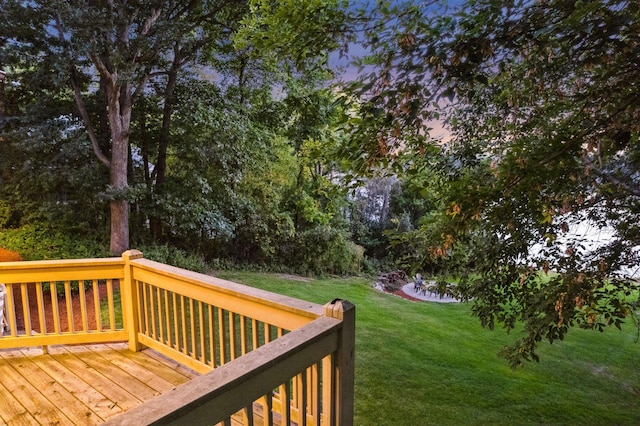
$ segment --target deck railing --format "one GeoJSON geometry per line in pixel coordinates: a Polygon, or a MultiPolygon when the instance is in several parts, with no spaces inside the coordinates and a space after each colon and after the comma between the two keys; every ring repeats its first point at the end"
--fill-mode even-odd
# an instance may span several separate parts
{"type": "Polygon", "coordinates": [[[139,251],[128,251],[120,258],[0,263],[0,281],[6,285],[4,308],[8,327],[0,338],[0,348],[65,344],[87,344],[126,339],[133,351],[149,347],[204,375],[180,387],[180,391],[159,397],[110,421],[109,424],[145,424],[150,423],[209,424],[235,422],[251,426],[259,416],[261,424],[334,425],[350,425],[353,418],[353,353],[355,322],[355,308],[347,302],[336,300],[323,306],[279,295],[144,259],[139,251]]]}

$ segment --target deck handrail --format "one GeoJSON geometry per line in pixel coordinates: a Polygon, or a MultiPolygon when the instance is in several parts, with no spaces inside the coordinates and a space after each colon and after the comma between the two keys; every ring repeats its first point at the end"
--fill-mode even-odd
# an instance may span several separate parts
{"type": "MultiPolygon", "coordinates": [[[[316,364],[324,363],[326,379],[336,374],[343,375],[341,385],[338,380],[327,381],[320,398],[325,408],[321,418],[316,419],[315,424],[332,425],[350,425],[353,420],[353,381],[345,380],[344,376],[353,372],[352,358],[353,352],[353,340],[349,330],[355,319],[354,305],[341,301],[335,301],[327,305],[326,312],[340,312],[341,319],[328,316],[321,317],[281,338],[255,350],[232,363],[225,365],[180,386],[174,392],[164,394],[105,423],[110,426],[137,424],[213,424],[230,421],[232,415],[249,417],[256,400],[263,398],[272,390],[316,364]]],[[[296,424],[308,424],[307,419],[296,424]]],[[[272,419],[265,423],[272,424],[272,419]]]]}
{"type": "Polygon", "coordinates": [[[123,257],[119,258],[0,262],[0,281],[6,285],[4,313],[6,317],[8,329],[0,339],[0,348],[9,348],[63,344],[97,343],[127,340],[127,335],[123,327],[116,322],[116,317],[121,308],[114,299],[115,289],[123,282],[125,261],[123,257]],[[106,301],[99,301],[100,286],[106,287],[106,301]],[[107,305],[107,318],[100,317],[101,305],[107,305]],[[88,288],[87,292],[78,291],[80,287],[88,288]],[[79,304],[73,302],[76,293],[79,304]]]}
{"type": "MultiPolygon", "coordinates": [[[[128,342],[131,350],[149,347],[178,362],[203,374],[198,380],[181,387],[180,395],[199,395],[197,404],[181,399],[177,406],[159,402],[149,402],[164,407],[165,419],[197,419],[197,414],[206,410],[208,423],[214,415],[226,424],[232,414],[244,424],[253,424],[253,415],[279,418],[282,423],[329,425],[349,424],[353,416],[353,350],[355,327],[355,309],[351,304],[337,300],[323,306],[276,294],[145,259],[139,251],[129,250],[121,258],[0,263],[0,282],[7,283],[6,304],[9,332],[0,338],[0,348],[81,343],[88,344],[119,340],[128,342]]],[[[146,418],[157,409],[145,404],[127,416],[141,414],[146,418]]]]}

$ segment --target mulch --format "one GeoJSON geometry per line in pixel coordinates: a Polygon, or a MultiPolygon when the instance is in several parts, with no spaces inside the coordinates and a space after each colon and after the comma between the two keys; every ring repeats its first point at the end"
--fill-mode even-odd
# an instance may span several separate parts
{"type": "Polygon", "coordinates": [[[392,292],[388,292],[390,293],[408,300],[415,301],[419,301],[421,302],[422,300],[413,297],[405,293],[402,289],[399,289],[392,292]]]}

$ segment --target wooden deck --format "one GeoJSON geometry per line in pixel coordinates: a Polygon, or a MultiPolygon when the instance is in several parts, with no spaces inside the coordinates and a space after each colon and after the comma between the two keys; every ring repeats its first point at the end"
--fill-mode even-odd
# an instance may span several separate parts
{"type": "Polygon", "coordinates": [[[199,375],[149,349],[136,353],[129,351],[124,343],[107,344],[68,346],[50,346],[46,355],[41,348],[27,348],[12,350],[0,350],[0,423],[10,425],[92,425],[101,423],[142,403],[162,393],[167,392],[199,375]]]}

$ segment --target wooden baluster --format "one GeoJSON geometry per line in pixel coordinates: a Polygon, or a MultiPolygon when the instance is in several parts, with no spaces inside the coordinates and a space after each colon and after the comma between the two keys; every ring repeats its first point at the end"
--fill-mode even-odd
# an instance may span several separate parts
{"type": "Polygon", "coordinates": [[[208,305],[208,328],[210,359],[208,364],[213,368],[216,366],[215,361],[215,357],[216,353],[215,348],[215,332],[214,315],[215,313],[213,305],[208,305]]]}
{"type": "Polygon", "coordinates": [[[155,306],[153,313],[155,314],[154,323],[155,325],[157,321],[158,336],[156,336],[156,340],[163,343],[166,335],[164,327],[163,315],[162,306],[162,295],[163,289],[154,286],[152,287],[156,297],[154,302],[155,306]]]}
{"type": "Polygon", "coordinates": [[[97,331],[102,331],[102,323],[100,305],[100,298],[99,285],[98,280],[94,279],[92,283],[93,296],[94,304],[94,309],[96,328],[97,331]]]}
{"type": "Polygon", "coordinates": [[[86,300],[86,294],[84,286],[84,281],[79,279],[78,284],[78,288],[79,296],[81,311],[82,331],[85,332],[88,330],[88,316],[86,300]]]}
{"type": "Polygon", "coordinates": [[[13,284],[7,284],[6,286],[5,309],[5,317],[7,318],[9,330],[9,334],[12,338],[17,336],[17,331],[16,308],[14,298],[14,289],[13,284]]]}
{"type": "Polygon", "coordinates": [[[61,331],[59,309],[57,291],[57,282],[50,282],[50,294],[52,310],[52,314],[53,330],[55,334],[60,334],[61,331]]]}
{"type": "Polygon", "coordinates": [[[229,339],[229,353],[231,362],[236,358],[236,330],[235,315],[230,310],[228,313],[229,335],[228,333],[229,339]]]}
{"type": "Polygon", "coordinates": [[[22,297],[23,319],[25,330],[25,336],[31,336],[31,315],[29,307],[29,301],[27,289],[27,283],[20,283],[21,298],[22,297]]]}
{"type": "Polygon", "coordinates": [[[114,300],[113,279],[108,279],[106,283],[107,289],[107,301],[109,320],[109,325],[110,331],[116,331],[116,320],[114,300]]]}
{"type": "Polygon", "coordinates": [[[194,308],[194,300],[191,298],[189,298],[189,310],[190,328],[191,344],[190,351],[191,355],[190,355],[193,359],[197,359],[197,352],[196,339],[195,316],[196,314],[194,308]]]}
{"type": "Polygon", "coordinates": [[[185,298],[183,295],[180,295],[181,317],[182,342],[182,353],[188,356],[188,346],[187,341],[188,337],[187,330],[187,316],[185,298]]]}
{"type": "Polygon", "coordinates": [[[173,348],[176,350],[180,350],[180,331],[179,325],[181,324],[179,320],[179,316],[178,315],[179,309],[177,301],[177,295],[174,291],[172,294],[173,314],[173,326],[175,335],[174,344],[173,348]]]}
{"type": "Polygon", "coordinates": [[[75,328],[73,317],[73,308],[72,301],[71,286],[70,281],[65,281],[64,284],[65,302],[66,306],[67,320],[67,328],[69,333],[73,333],[75,328]]]}
{"type": "Polygon", "coordinates": [[[37,302],[37,311],[39,330],[40,334],[46,334],[47,329],[46,328],[46,322],[44,305],[43,284],[42,282],[38,283],[35,283],[36,296],[37,302]]]}
{"type": "Polygon", "coordinates": [[[165,340],[162,342],[169,347],[172,347],[173,337],[173,333],[176,329],[171,326],[171,318],[170,311],[171,313],[170,304],[170,299],[168,291],[164,290],[164,313],[166,332],[165,340]]]}
{"type": "Polygon", "coordinates": [[[202,363],[206,364],[205,337],[205,327],[204,310],[204,306],[202,301],[198,301],[198,326],[200,341],[200,345],[199,350],[200,354],[199,358],[202,363]]]}
{"type": "Polygon", "coordinates": [[[241,355],[245,355],[248,351],[247,332],[247,319],[244,315],[240,315],[239,318],[240,328],[241,350],[241,355]]]}

